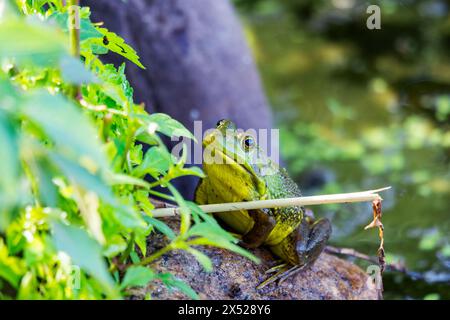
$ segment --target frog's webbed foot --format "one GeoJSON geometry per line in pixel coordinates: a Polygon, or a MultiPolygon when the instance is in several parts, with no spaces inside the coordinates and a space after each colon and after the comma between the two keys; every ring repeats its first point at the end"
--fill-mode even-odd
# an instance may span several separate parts
{"type": "Polygon", "coordinates": [[[331,222],[327,219],[323,218],[311,223],[310,223],[305,220],[304,219],[297,229],[295,240],[295,249],[298,260],[297,264],[301,266],[306,266],[312,264],[318,257],[325,248],[332,231],[331,222]]]}
{"type": "Polygon", "coordinates": [[[265,274],[277,272],[275,274],[270,277],[259,284],[256,288],[257,289],[261,289],[272,283],[276,281],[280,284],[284,282],[287,278],[295,274],[300,271],[304,268],[304,266],[292,265],[286,263],[282,263],[282,264],[276,266],[266,271],[265,274]]]}
{"type": "Polygon", "coordinates": [[[312,264],[324,249],[331,234],[331,225],[328,219],[321,219],[311,223],[305,220],[300,224],[292,238],[284,244],[293,249],[290,254],[296,256],[296,264],[282,263],[266,271],[266,274],[276,272],[275,274],[267,279],[257,286],[258,290],[277,280],[279,285],[288,278],[296,274],[312,264]]]}
{"type": "Polygon", "coordinates": [[[279,260],[276,262],[280,263],[271,268],[265,271],[265,274],[270,274],[275,272],[281,269],[286,267],[288,265],[287,263],[283,263],[282,260],[279,260]]]}

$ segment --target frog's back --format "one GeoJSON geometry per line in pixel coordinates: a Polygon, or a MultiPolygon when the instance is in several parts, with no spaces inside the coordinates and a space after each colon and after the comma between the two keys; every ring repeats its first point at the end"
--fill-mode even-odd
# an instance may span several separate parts
{"type": "MultiPolygon", "coordinates": [[[[302,221],[304,212],[304,208],[300,206],[294,206],[290,207],[278,208],[270,209],[277,222],[275,227],[270,234],[265,243],[268,245],[273,245],[277,244],[290,234],[302,221]]],[[[268,187],[268,199],[290,198],[302,196],[298,186],[289,176],[287,172],[284,168],[280,168],[276,174],[263,177],[268,187]]]]}

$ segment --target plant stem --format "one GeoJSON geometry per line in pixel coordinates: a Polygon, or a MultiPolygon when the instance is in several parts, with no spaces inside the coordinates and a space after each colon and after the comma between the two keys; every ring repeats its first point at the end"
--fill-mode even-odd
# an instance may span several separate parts
{"type": "Polygon", "coordinates": [[[147,257],[139,262],[139,265],[147,265],[149,264],[166,253],[174,249],[173,245],[171,244],[168,245],[155,253],[147,257]]]}
{"type": "MultiPolygon", "coordinates": [[[[243,202],[225,203],[217,204],[201,205],[200,208],[206,213],[226,212],[240,210],[248,210],[266,208],[274,208],[295,206],[314,205],[328,204],[345,203],[362,202],[373,201],[381,198],[377,193],[383,191],[390,189],[390,187],[380,189],[349,193],[314,196],[291,198],[280,199],[262,200],[243,202]]],[[[179,215],[180,210],[179,206],[174,208],[163,208],[153,210],[153,217],[163,217],[179,215]]]]}
{"type": "Polygon", "coordinates": [[[77,58],[80,56],[80,31],[79,27],[80,25],[79,14],[79,10],[78,8],[79,4],[79,0],[68,0],[68,16],[70,28],[69,29],[70,47],[72,55],[77,58]]]}
{"type": "MultiPolygon", "coordinates": [[[[70,51],[71,55],[77,59],[79,59],[80,55],[80,32],[79,27],[80,29],[79,10],[79,0],[68,0],[67,3],[68,21],[69,31],[70,51]]],[[[80,96],[81,96],[80,92],[80,88],[76,85],[71,85],[68,89],[68,95],[75,99],[79,100],[80,96]]]]}

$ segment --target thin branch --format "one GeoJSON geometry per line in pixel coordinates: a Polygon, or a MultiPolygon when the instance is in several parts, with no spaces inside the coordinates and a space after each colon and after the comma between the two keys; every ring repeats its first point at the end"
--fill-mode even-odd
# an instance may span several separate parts
{"type": "Polygon", "coordinates": [[[93,105],[83,99],[79,99],[79,102],[81,106],[91,111],[98,112],[105,112],[124,117],[128,117],[128,115],[126,112],[119,110],[111,108],[109,108],[105,105],[93,105]]]}
{"type": "MultiPolygon", "coordinates": [[[[226,203],[202,205],[200,207],[204,212],[209,213],[226,212],[240,210],[249,210],[265,208],[275,208],[295,206],[315,205],[330,204],[345,203],[364,202],[378,200],[382,200],[378,193],[389,189],[392,187],[386,187],[378,189],[359,192],[313,196],[280,199],[262,200],[243,202],[226,203]]],[[[156,209],[152,212],[154,217],[165,217],[179,215],[179,207],[173,208],[164,208],[156,209]]]]}
{"type": "MultiPolygon", "coordinates": [[[[325,251],[329,253],[334,254],[343,255],[353,257],[370,262],[375,264],[379,263],[378,257],[366,255],[366,254],[359,252],[351,248],[340,248],[332,246],[326,246],[325,251]]],[[[390,263],[385,266],[389,270],[400,272],[409,275],[409,272],[403,263],[390,263]]]]}

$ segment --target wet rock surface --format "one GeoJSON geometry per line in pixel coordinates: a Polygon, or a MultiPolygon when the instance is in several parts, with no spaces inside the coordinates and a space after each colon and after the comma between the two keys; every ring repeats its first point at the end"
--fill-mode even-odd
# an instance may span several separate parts
{"type": "MultiPolygon", "coordinates": [[[[371,285],[366,273],[356,265],[329,254],[323,252],[314,265],[289,278],[281,284],[273,283],[259,290],[255,287],[268,277],[263,272],[277,264],[276,259],[266,248],[259,248],[251,251],[261,259],[261,263],[257,264],[241,256],[222,249],[211,247],[198,247],[202,252],[209,256],[213,263],[214,268],[212,272],[206,272],[193,256],[183,251],[177,251],[166,254],[151,266],[156,272],[170,272],[180,279],[188,283],[199,295],[201,299],[238,299],[242,300],[251,299],[327,299],[377,299],[377,292],[371,285]]],[[[148,292],[153,299],[188,299],[185,295],[177,290],[169,290],[161,283],[157,281],[144,288],[132,289],[132,299],[143,299],[148,292]]],[[[160,249],[167,244],[167,240],[162,234],[153,234],[148,240],[150,252],[160,249]]],[[[171,227],[176,228],[179,224],[179,220],[171,218],[164,221],[171,227]]]]}

